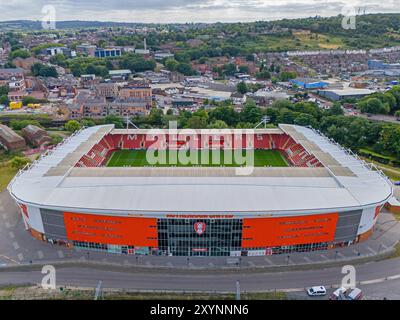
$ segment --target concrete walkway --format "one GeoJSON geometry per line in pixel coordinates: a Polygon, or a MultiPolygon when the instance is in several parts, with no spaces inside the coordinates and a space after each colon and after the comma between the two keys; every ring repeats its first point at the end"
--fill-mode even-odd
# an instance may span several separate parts
{"type": "Polygon", "coordinates": [[[264,269],[281,271],[285,269],[292,270],[297,269],[318,268],[334,265],[342,265],[349,262],[362,262],[376,260],[390,255],[393,251],[393,247],[400,239],[400,223],[390,213],[383,211],[380,216],[372,237],[366,241],[349,247],[327,250],[257,257],[189,257],[139,256],[123,255],[74,249],[70,249],[41,242],[31,237],[29,233],[25,231],[19,210],[7,192],[1,192],[0,197],[0,267],[36,264],[90,262],[91,264],[114,265],[142,268],[172,268],[207,269],[205,270],[230,268],[239,269],[264,269]]]}

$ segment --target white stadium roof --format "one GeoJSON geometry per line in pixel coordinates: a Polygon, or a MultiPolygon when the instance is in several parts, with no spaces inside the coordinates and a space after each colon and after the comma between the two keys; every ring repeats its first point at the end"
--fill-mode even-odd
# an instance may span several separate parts
{"type": "MultiPolygon", "coordinates": [[[[44,155],[24,170],[20,171],[10,184],[8,188],[11,194],[18,202],[49,209],[79,212],[130,215],[150,214],[154,215],[188,213],[210,213],[246,215],[285,215],[330,212],[357,209],[386,202],[392,195],[392,186],[389,180],[381,173],[315,130],[304,127],[289,125],[280,125],[280,131],[287,133],[310,153],[314,154],[324,166],[323,168],[254,168],[254,172],[248,176],[236,176],[233,168],[103,168],[79,168],[74,166],[79,159],[107,134],[114,130],[112,125],[87,128],[73,135],[56,148],[44,155]]],[[[255,133],[263,133],[266,129],[259,129],[255,133]]]]}

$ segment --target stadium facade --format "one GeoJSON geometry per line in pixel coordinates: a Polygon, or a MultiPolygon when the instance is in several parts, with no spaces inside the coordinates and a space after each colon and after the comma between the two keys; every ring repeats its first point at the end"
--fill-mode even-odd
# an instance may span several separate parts
{"type": "Polygon", "coordinates": [[[43,241],[79,248],[117,253],[180,256],[248,256],[278,254],[301,251],[320,250],[349,245],[368,238],[372,233],[381,208],[393,194],[391,182],[378,170],[315,130],[301,126],[281,125],[275,129],[257,129],[253,131],[227,130],[214,131],[204,130],[186,133],[182,136],[168,132],[162,143],[153,136],[149,138],[149,131],[137,129],[116,129],[111,125],[87,128],[78,132],[19,172],[7,188],[20,207],[25,227],[34,237],[43,241]],[[240,148],[278,150],[286,159],[289,167],[255,167],[246,174],[238,172],[238,168],[225,166],[187,166],[107,167],[106,163],[115,150],[128,149],[135,150],[152,148],[157,141],[160,147],[171,150],[187,147],[198,149],[220,148],[231,149],[240,148]],[[232,137],[246,135],[252,138],[236,140],[232,137]]]}

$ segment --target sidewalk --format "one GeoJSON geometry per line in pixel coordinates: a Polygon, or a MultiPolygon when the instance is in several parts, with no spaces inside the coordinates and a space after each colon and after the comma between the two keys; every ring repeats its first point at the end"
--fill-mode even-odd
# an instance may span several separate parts
{"type": "Polygon", "coordinates": [[[267,269],[272,271],[286,269],[303,269],[329,266],[357,261],[358,263],[380,259],[389,256],[393,250],[393,246],[400,240],[400,223],[393,216],[385,210],[381,213],[374,233],[371,238],[364,242],[344,248],[258,257],[188,257],[140,256],[123,255],[66,248],[41,242],[33,238],[24,229],[21,216],[16,205],[7,193],[3,191],[0,195],[0,267],[23,265],[29,265],[57,263],[88,263],[92,265],[108,265],[141,268],[190,269],[205,270],[230,268],[235,269],[267,269]]]}

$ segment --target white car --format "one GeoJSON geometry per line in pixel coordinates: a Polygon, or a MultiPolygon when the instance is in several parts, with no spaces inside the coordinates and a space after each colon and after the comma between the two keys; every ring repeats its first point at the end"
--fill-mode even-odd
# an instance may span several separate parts
{"type": "Polygon", "coordinates": [[[326,288],[323,286],[314,286],[312,287],[307,289],[307,294],[310,296],[325,296],[327,291],[326,292],[326,288]]]}

